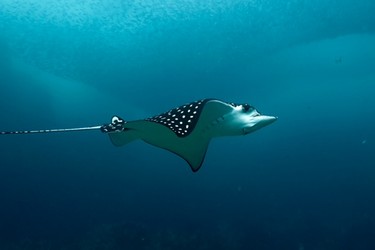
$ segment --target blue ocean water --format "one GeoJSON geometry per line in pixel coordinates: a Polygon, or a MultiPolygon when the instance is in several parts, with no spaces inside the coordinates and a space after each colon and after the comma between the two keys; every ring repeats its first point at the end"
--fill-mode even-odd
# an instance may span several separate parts
{"type": "Polygon", "coordinates": [[[244,137],[229,137],[214,139],[210,145],[202,169],[193,174],[186,162],[174,154],[138,141],[121,148],[114,147],[106,136],[98,132],[0,136],[0,249],[258,249],[318,250],[329,249],[371,250],[375,248],[375,19],[375,2],[370,0],[294,0],[282,1],[260,0],[142,0],[84,0],[49,1],[39,0],[0,0],[0,131],[89,126],[107,123],[115,113],[128,120],[146,118],[191,101],[212,97],[231,102],[252,104],[262,113],[280,117],[276,123],[244,137]]]}

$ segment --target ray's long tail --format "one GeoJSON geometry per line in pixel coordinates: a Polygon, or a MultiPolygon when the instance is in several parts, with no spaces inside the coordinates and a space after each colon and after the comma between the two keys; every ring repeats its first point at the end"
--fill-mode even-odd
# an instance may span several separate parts
{"type": "Polygon", "coordinates": [[[75,128],[50,129],[33,130],[29,130],[7,131],[0,131],[0,135],[15,135],[28,134],[47,133],[56,133],[67,132],[84,131],[95,130],[99,130],[104,133],[116,132],[120,132],[124,130],[124,129],[123,125],[127,122],[121,118],[117,116],[113,116],[112,119],[111,123],[103,125],[92,126],[75,128]]]}

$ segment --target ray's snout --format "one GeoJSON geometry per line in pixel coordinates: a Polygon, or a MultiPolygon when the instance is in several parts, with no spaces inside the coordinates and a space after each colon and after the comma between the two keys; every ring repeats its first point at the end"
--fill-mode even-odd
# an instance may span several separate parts
{"type": "Polygon", "coordinates": [[[264,126],[268,125],[272,123],[278,119],[279,118],[275,116],[271,116],[261,115],[259,116],[260,120],[259,122],[264,124],[264,126]]]}
{"type": "Polygon", "coordinates": [[[244,133],[247,134],[255,131],[270,124],[274,122],[279,118],[275,116],[259,115],[255,117],[254,118],[251,125],[250,126],[246,126],[243,130],[244,133]]]}

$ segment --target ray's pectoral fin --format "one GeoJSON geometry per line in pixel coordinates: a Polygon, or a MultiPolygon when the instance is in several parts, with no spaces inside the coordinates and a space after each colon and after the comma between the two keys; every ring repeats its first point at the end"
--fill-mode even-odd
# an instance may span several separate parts
{"type": "Polygon", "coordinates": [[[194,172],[198,171],[202,164],[211,138],[206,138],[200,137],[193,133],[193,134],[184,137],[178,136],[172,130],[165,126],[151,121],[140,120],[138,121],[132,121],[125,124],[123,132],[109,133],[110,138],[113,144],[117,146],[121,146],[137,139],[141,139],[145,142],[152,145],[172,152],[184,159],[190,166],[194,172]]]}
{"type": "Polygon", "coordinates": [[[174,143],[167,145],[158,145],[151,143],[155,146],[162,148],[174,153],[184,159],[190,166],[193,172],[197,172],[201,167],[205,157],[208,147],[210,141],[207,139],[196,140],[188,138],[184,139],[180,138],[176,138],[176,140],[174,143]]]}
{"type": "MultiPolygon", "coordinates": [[[[145,136],[141,139],[147,143],[148,143],[157,147],[165,149],[179,156],[185,160],[190,166],[193,172],[198,171],[202,164],[204,160],[208,146],[210,141],[209,138],[197,138],[193,136],[181,137],[177,137],[173,132],[165,131],[168,133],[155,133],[154,136],[145,136]]],[[[161,126],[156,124],[153,126],[161,126]]],[[[169,130],[164,127],[163,129],[169,130]]]]}

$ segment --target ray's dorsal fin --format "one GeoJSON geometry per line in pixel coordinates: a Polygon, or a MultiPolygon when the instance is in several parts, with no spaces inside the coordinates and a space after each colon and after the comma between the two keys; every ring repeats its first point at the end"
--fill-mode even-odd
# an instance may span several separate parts
{"type": "Polygon", "coordinates": [[[127,144],[138,138],[130,131],[125,131],[127,130],[124,125],[128,122],[117,116],[113,116],[111,120],[111,123],[107,124],[101,126],[100,130],[104,133],[108,134],[112,144],[119,147],[127,144]]]}

